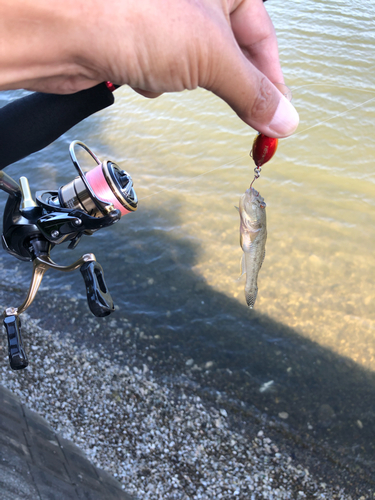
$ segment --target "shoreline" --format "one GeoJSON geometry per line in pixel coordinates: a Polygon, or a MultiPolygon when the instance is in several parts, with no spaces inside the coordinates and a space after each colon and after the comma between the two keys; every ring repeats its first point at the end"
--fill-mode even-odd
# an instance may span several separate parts
{"type": "MultiPolygon", "coordinates": [[[[25,312],[22,316],[22,327],[30,361],[28,369],[22,372],[12,372],[9,367],[5,347],[5,334],[2,342],[1,383],[14,392],[31,408],[43,416],[55,430],[78,445],[95,465],[112,473],[124,484],[126,491],[145,500],[168,499],[189,499],[310,498],[354,500],[366,500],[374,491],[361,470],[353,471],[330,450],[305,442],[285,425],[281,425],[253,407],[202,384],[195,375],[200,373],[192,362],[167,355],[162,363],[156,363],[154,340],[146,335],[139,326],[134,327],[127,323],[120,325],[115,318],[105,328],[110,332],[105,344],[95,342],[89,347],[89,340],[100,328],[100,323],[88,316],[77,321],[86,321],[85,341],[68,332],[77,320],[65,321],[76,308],[75,301],[60,298],[60,308],[66,312],[59,319],[58,332],[39,326],[40,320],[34,319],[25,312]],[[125,350],[117,349],[120,342],[125,350]]],[[[5,304],[2,291],[0,299],[5,304]]]]}

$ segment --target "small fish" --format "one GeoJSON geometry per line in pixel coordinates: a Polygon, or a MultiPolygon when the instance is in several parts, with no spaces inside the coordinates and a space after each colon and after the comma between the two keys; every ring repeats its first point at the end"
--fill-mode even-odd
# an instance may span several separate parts
{"type": "Polygon", "coordinates": [[[242,274],[246,273],[245,295],[247,304],[251,310],[254,306],[258,290],[257,281],[258,275],[265,257],[265,246],[267,237],[266,220],[266,204],[262,196],[254,188],[250,188],[241,196],[239,204],[240,224],[240,245],[244,252],[242,259],[242,274]]]}

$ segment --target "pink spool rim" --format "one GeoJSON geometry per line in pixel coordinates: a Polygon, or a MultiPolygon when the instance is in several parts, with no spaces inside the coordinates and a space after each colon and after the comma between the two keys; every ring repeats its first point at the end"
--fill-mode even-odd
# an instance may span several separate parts
{"type": "Polygon", "coordinates": [[[120,210],[121,214],[123,215],[130,212],[130,210],[126,209],[120,202],[110,188],[106,179],[103,173],[103,167],[102,163],[96,167],[86,173],[86,177],[91,187],[98,198],[113,205],[116,209],[120,210]]]}

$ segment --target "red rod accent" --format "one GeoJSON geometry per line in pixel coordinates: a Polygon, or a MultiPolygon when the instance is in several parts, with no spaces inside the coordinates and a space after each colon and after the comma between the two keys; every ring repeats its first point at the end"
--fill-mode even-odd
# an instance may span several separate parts
{"type": "Polygon", "coordinates": [[[105,83],[108,89],[112,92],[114,92],[116,89],[115,85],[111,82],[110,81],[106,81],[105,83]]]}

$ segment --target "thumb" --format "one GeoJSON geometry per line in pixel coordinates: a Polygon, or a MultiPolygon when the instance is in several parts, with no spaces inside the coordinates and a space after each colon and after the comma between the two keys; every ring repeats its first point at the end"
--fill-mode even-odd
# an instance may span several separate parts
{"type": "Polygon", "coordinates": [[[270,137],[280,138],[290,136],[296,129],[299,122],[299,117],[295,108],[268,79],[265,75],[260,72],[243,54],[236,44],[232,44],[232,50],[228,50],[228,44],[221,53],[215,75],[215,80],[209,89],[226,102],[238,115],[242,120],[256,130],[270,137]]]}

